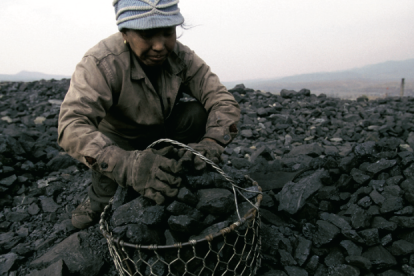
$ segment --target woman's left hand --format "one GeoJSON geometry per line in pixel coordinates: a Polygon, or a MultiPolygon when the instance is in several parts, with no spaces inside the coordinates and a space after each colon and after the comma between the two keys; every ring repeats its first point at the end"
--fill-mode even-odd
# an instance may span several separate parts
{"type": "MultiPolygon", "coordinates": [[[[224,150],[224,148],[220,145],[213,139],[209,138],[204,138],[201,142],[188,144],[188,146],[192,148],[203,155],[208,159],[217,164],[218,164],[222,161],[221,156],[224,150]]],[[[206,163],[199,157],[195,155],[191,152],[184,149],[180,149],[182,156],[180,160],[185,163],[185,161],[192,161],[188,163],[193,165],[194,169],[198,171],[205,169],[206,163]]]]}

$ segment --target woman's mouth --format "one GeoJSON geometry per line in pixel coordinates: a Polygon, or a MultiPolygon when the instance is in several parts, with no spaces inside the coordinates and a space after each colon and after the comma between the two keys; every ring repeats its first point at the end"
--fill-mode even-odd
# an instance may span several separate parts
{"type": "Polygon", "coordinates": [[[157,55],[153,56],[149,56],[148,58],[153,61],[161,61],[165,59],[166,57],[166,55],[157,55]]]}

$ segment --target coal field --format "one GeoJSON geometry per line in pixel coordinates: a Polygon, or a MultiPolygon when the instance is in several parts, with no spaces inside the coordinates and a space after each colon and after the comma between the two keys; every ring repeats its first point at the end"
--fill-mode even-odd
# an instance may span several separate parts
{"type": "MultiPolygon", "coordinates": [[[[222,169],[237,181],[249,174],[264,189],[261,209],[262,266],[256,275],[414,275],[414,98],[383,98],[369,101],[365,96],[353,101],[314,95],[307,88],[299,91],[282,90],[279,95],[265,93],[239,85],[230,90],[240,105],[242,112],[238,137],[224,149],[222,169]]],[[[87,188],[91,183],[91,174],[87,167],[66,155],[56,143],[59,108],[69,86],[69,80],[0,83],[0,275],[118,275],[98,225],[80,231],[71,226],[71,212],[87,195],[87,188]]],[[[227,220],[216,213],[198,215],[191,207],[201,211],[212,208],[197,206],[207,193],[223,197],[221,208],[229,211],[228,216],[232,217],[234,209],[227,206],[223,190],[217,193],[214,189],[223,189],[212,184],[218,176],[207,172],[196,179],[189,177],[190,186],[180,194],[173,205],[155,206],[153,211],[174,217],[169,226],[185,234],[183,239],[202,233],[206,225],[200,225],[200,220],[208,221],[213,225],[227,220]]],[[[164,231],[155,239],[167,243],[164,231]]]]}

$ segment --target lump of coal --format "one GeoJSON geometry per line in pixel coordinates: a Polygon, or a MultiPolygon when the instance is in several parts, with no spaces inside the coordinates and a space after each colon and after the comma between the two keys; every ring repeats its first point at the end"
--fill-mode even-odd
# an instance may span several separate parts
{"type": "Polygon", "coordinates": [[[214,215],[224,215],[229,213],[234,210],[235,206],[233,193],[225,189],[213,188],[215,189],[207,189],[199,190],[197,194],[198,200],[197,209],[203,212],[214,215]]]}
{"type": "Polygon", "coordinates": [[[300,208],[304,206],[307,198],[308,198],[318,191],[323,185],[320,179],[325,176],[326,172],[324,169],[320,169],[310,176],[302,179],[297,183],[291,182],[287,183],[283,188],[281,192],[281,199],[278,210],[281,211],[285,211],[291,214],[295,214],[300,208]]]}

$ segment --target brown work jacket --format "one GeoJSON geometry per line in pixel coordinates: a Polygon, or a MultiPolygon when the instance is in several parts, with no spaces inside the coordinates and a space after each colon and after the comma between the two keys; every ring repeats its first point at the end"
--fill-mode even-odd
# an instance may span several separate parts
{"type": "Polygon", "coordinates": [[[141,67],[136,57],[128,46],[124,44],[121,33],[116,33],[100,42],[88,51],[78,65],[72,77],[69,89],[61,106],[58,129],[58,144],[73,157],[87,165],[86,156],[96,159],[102,149],[114,143],[101,132],[113,133],[127,139],[140,140],[156,140],[161,137],[164,129],[164,122],[171,113],[173,107],[181,91],[191,95],[203,105],[208,114],[205,138],[211,138],[224,145],[228,144],[236,134],[235,126],[240,118],[240,109],[232,94],[221,84],[218,77],[210,71],[209,66],[190,49],[177,41],[175,48],[164,63],[157,83],[158,94],[141,67]]]}

